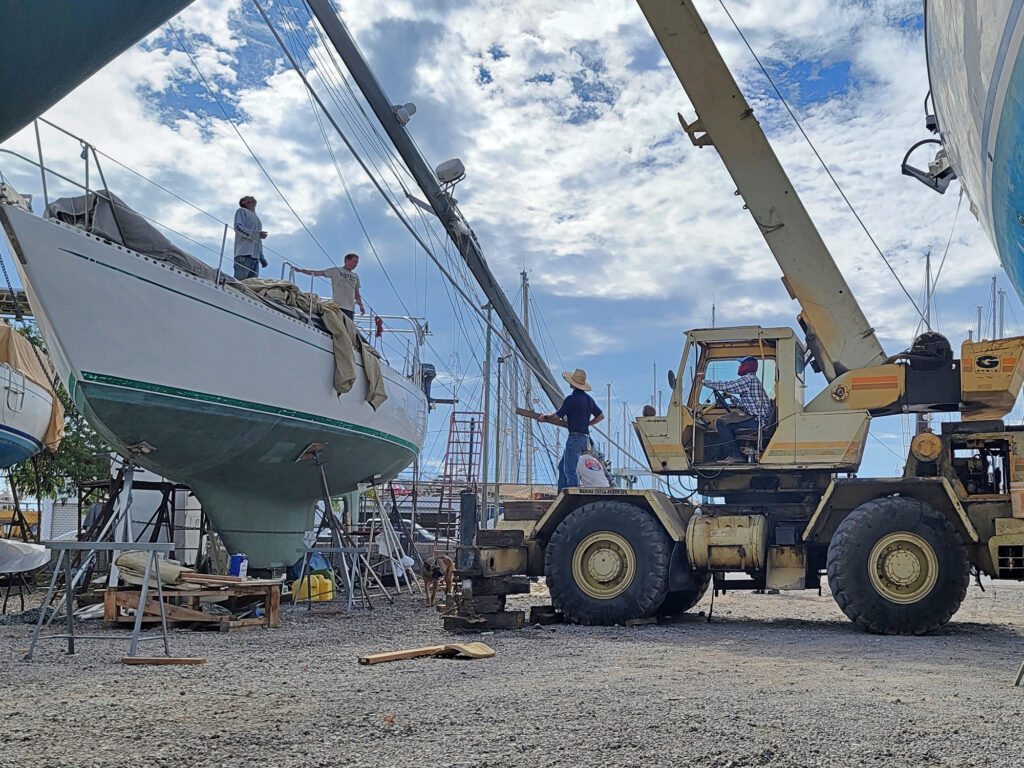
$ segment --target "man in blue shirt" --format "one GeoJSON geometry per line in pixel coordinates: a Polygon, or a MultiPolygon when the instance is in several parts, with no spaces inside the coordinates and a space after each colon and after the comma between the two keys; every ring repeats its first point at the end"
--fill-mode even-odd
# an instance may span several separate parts
{"type": "Polygon", "coordinates": [[[603,420],[604,415],[591,396],[586,393],[591,390],[584,370],[576,369],[573,373],[565,372],[561,374],[573,390],[555,413],[546,415],[542,420],[552,423],[564,423],[569,432],[562,457],[558,465],[558,492],[567,487],[579,485],[577,466],[581,453],[589,446],[589,428],[603,420]]]}

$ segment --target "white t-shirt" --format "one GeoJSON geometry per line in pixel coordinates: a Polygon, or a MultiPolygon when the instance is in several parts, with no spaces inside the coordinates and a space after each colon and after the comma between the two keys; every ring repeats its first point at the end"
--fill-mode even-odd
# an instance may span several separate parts
{"type": "Polygon", "coordinates": [[[355,295],[360,286],[360,281],[358,276],[353,270],[349,270],[343,267],[332,267],[324,270],[326,276],[332,281],[332,298],[336,305],[341,309],[353,311],[355,306],[355,295]]]}
{"type": "Polygon", "coordinates": [[[577,464],[577,472],[581,487],[609,487],[609,483],[600,461],[592,455],[586,454],[581,454],[577,464]]]}

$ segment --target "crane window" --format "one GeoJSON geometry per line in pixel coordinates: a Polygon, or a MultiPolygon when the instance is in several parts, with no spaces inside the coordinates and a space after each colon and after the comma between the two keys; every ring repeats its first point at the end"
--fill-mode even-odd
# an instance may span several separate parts
{"type": "MultiPolygon", "coordinates": [[[[705,380],[711,380],[724,381],[738,378],[739,359],[716,359],[708,362],[705,371],[705,380]]],[[[756,374],[770,399],[775,400],[776,382],[776,364],[774,359],[768,358],[759,361],[759,365],[756,374]]],[[[700,399],[703,403],[714,395],[708,387],[702,386],[700,399]]]]}

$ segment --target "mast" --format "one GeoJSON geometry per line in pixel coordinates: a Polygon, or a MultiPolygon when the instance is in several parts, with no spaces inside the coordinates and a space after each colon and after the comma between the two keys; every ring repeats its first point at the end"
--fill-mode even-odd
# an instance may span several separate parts
{"type": "Polygon", "coordinates": [[[330,0],[305,0],[319,22],[426,198],[429,204],[468,266],[528,367],[533,371],[552,404],[559,407],[564,396],[551,372],[486,263],[481,247],[468,223],[455,206],[449,194],[445,191],[394,111],[392,104],[345,26],[334,11],[330,0]]]}
{"type": "MultiPolygon", "coordinates": [[[[528,486],[532,485],[533,438],[532,431],[532,420],[527,418],[524,422],[525,432],[525,481],[528,486]]],[[[522,318],[525,331],[529,334],[529,309],[528,294],[529,284],[527,271],[525,269],[521,272],[522,290],[522,318]]],[[[526,366],[524,372],[524,390],[525,408],[533,410],[530,368],[526,366]]]]}
{"type": "Polygon", "coordinates": [[[483,369],[484,383],[484,398],[482,456],[482,496],[484,507],[484,518],[489,519],[487,503],[488,495],[489,447],[490,427],[490,388],[492,345],[492,331],[490,323],[492,310],[491,305],[488,303],[483,306],[487,313],[488,325],[486,331],[486,338],[485,357],[483,369]]]}
{"type": "Polygon", "coordinates": [[[1000,338],[997,334],[997,326],[996,322],[997,314],[997,280],[996,276],[993,276],[991,282],[991,338],[994,340],[1000,338]]]}

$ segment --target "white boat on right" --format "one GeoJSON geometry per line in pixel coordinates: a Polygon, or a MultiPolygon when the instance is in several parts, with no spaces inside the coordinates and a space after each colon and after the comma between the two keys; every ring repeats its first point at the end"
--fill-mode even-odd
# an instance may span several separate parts
{"type": "Polygon", "coordinates": [[[934,114],[928,115],[928,127],[938,135],[942,150],[926,171],[915,169],[904,160],[904,172],[916,177],[941,192],[955,176],[960,182],[972,209],[997,251],[1003,267],[1018,293],[1024,298],[1024,59],[1020,56],[1024,35],[1024,0],[925,0],[925,33],[928,70],[934,114]]]}

